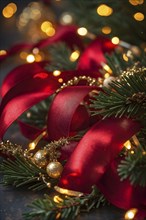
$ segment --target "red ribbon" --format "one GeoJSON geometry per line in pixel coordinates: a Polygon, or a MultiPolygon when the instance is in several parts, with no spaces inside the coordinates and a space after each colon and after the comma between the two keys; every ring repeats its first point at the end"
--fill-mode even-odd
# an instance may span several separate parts
{"type": "Polygon", "coordinates": [[[123,118],[122,119],[116,118],[107,119],[95,124],[83,137],[76,148],[66,164],[61,177],[59,184],[60,187],[82,192],[89,193],[91,190],[92,185],[97,184],[99,180],[106,171],[106,167],[118,154],[121,150],[123,146],[124,142],[137,132],[138,132],[140,128],[139,124],[129,119],[123,118]]]}
{"type": "Polygon", "coordinates": [[[111,53],[116,47],[117,46],[113,44],[110,39],[106,38],[102,36],[98,36],[95,40],[91,42],[82,54],[82,55],[79,60],[78,67],[78,69],[82,69],[99,70],[97,69],[101,68],[101,64],[102,62],[106,63],[105,55],[103,54],[107,53],[111,53]]]}
{"type": "MultiPolygon", "coordinates": [[[[81,102],[88,94],[91,91],[96,87],[86,86],[74,86],[72,87],[68,87],[62,90],[55,98],[50,108],[48,116],[48,132],[50,139],[55,140],[57,140],[62,137],[66,137],[69,136],[71,125],[71,121],[72,123],[73,116],[81,102]]],[[[77,127],[83,128],[86,124],[88,127],[89,121],[89,116],[87,112],[86,111],[82,111],[82,117],[80,116],[79,120],[75,123],[77,127]]]]}

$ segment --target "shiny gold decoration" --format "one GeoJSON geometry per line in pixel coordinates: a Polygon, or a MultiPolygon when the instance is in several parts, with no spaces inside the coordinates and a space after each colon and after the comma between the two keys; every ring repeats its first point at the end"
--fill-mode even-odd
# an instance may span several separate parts
{"type": "Polygon", "coordinates": [[[56,89],[56,93],[60,92],[61,90],[69,86],[77,85],[80,81],[85,81],[87,82],[89,86],[99,86],[101,85],[101,81],[100,78],[96,79],[97,78],[93,78],[89,76],[80,76],[76,77],[76,76],[74,77],[70,80],[65,83],[63,83],[61,87],[57,90],[56,89]]]}
{"type": "Polygon", "coordinates": [[[55,178],[59,178],[63,170],[63,167],[61,163],[57,161],[52,161],[54,162],[51,162],[47,165],[46,170],[47,174],[51,177],[57,179],[55,178]]]}
{"type": "Polygon", "coordinates": [[[72,52],[69,59],[70,59],[71,62],[74,62],[78,59],[80,55],[80,51],[78,50],[76,50],[72,52]]]}
{"type": "Polygon", "coordinates": [[[1,142],[0,145],[0,151],[5,154],[10,155],[23,154],[22,146],[19,146],[21,145],[11,143],[8,139],[7,141],[1,142]]]}
{"type": "Polygon", "coordinates": [[[75,191],[66,189],[56,186],[53,188],[58,192],[62,194],[64,194],[70,196],[75,196],[80,197],[84,195],[82,192],[75,191]]]}
{"type": "Polygon", "coordinates": [[[33,161],[38,167],[42,167],[46,166],[48,162],[46,156],[46,152],[44,150],[40,150],[36,152],[32,159],[33,161]]]}
{"type": "Polygon", "coordinates": [[[104,79],[103,84],[103,86],[109,88],[110,86],[110,82],[111,84],[114,80],[115,81],[116,78],[112,76],[108,76],[110,77],[104,79]]]}

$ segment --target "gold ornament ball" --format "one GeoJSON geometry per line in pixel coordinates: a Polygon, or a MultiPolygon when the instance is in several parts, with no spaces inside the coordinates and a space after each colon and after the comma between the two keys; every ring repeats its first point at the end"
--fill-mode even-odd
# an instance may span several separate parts
{"type": "Polygon", "coordinates": [[[36,165],[40,167],[43,167],[47,165],[47,163],[46,154],[44,150],[40,150],[38,151],[37,151],[33,157],[33,160],[36,165]]]}
{"type": "Polygon", "coordinates": [[[47,165],[46,170],[47,173],[50,177],[55,178],[59,178],[63,170],[63,167],[61,163],[57,161],[52,161],[54,162],[51,162],[47,165]]]}

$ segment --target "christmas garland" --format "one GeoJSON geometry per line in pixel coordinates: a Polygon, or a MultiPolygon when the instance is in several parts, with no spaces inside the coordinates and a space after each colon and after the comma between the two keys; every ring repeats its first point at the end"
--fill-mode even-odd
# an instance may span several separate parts
{"type": "MultiPolygon", "coordinates": [[[[24,122],[19,119],[20,128],[23,134],[33,140],[24,151],[22,147],[7,141],[3,141],[0,145],[1,154],[6,156],[1,166],[1,171],[4,176],[3,181],[5,185],[11,184],[19,187],[24,185],[33,190],[40,190],[46,187],[53,189],[60,194],[53,197],[48,196],[41,200],[35,201],[32,205],[32,211],[23,215],[27,219],[32,219],[36,217],[43,219],[73,219],[82,211],[89,211],[105,203],[105,198],[111,203],[120,208],[130,210],[137,219],[144,219],[146,215],[146,178],[145,174],[146,168],[145,128],[146,116],[145,112],[146,106],[146,67],[139,65],[133,66],[118,76],[110,78],[110,82],[107,82],[99,71],[106,59],[104,55],[105,52],[111,53],[116,47],[107,38],[97,37],[83,52],[78,63],[78,70],[62,71],[57,75],[54,75],[46,69],[46,62],[26,64],[16,68],[9,73],[5,79],[1,89],[2,99],[0,107],[0,122],[3,126],[0,127],[0,135],[2,139],[9,126],[24,112],[43,100],[51,97],[49,104],[47,119],[45,126],[40,128],[32,126],[24,122]],[[42,139],[45,143],[41,148],[38,144],[42,139]],[[126,149],[127,141],[130,143],[130,148],[126,149]],[[60,77],[62,80],[60,85],[60,77]]],[[[69,26],[62,39],[61,31],[54,38],[61,41],[68,40],[69,26]]],[[[27,118],[31,117],[30,112],[27,112],[27,118]]],[[[78,43],[80,42],[80,38],[76,37],[78,43]]],[[[51,43],[57,42],[53,38],[51,43]]],[[[74,34],[76,35],[76,29],[73,29],[74,34]]],[[[112,70],[108,66],[109,73],[112,70]]],[[[104,69],[107,69],[104,63],[104,69]]]]}

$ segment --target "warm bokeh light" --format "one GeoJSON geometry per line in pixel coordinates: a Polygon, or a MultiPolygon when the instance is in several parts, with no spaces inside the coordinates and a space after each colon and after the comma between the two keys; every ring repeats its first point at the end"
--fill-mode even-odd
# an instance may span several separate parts
{"type": "Polygon", "coordinates": [[[107,5],[105,4],[100,5],[97,9],[97,13],[101,16],[109,16],[113,13],[113,9],[107,5]]]}
{"type": "Polygon", "coordinates": [[[123,58],[127,63],[129,59],[128,58],[126,54],[124,53],[123,56],[123,58]]]}
{"type": "Polygon", "coordinates": [[[53,73],[54,76],[59,76],[61,73],[61,71],[59,70],[54,70],[53,73]]]}
{"type": "Polygon", "coordinates": [[[26,58],[26,61],[29,63],[33,63],[35,60],[35,58],[33,54],[29,54],[26,58]]]}
{"type": "Polygon", "coordinates": [[[106,26],[102,28],[102,33],[106,34],[110,34],[112,30],[111,27],[107,26],[106,26]]]}
{"type": "Polygon", "coordinates": [[[5,50],[0,50],[0,57],[2,55],[6,55],[7,53],[7,51],[5,50]]]}
{"type": "Polygon", "coordinates": [[[104,70],[105,70],[110,74],[112,74],[112,70],[111,69],[107,64],[104,64],[102,65],[104,70]]]}
{"type": "Polygon", "coordinates": [[[73,52],[72,53],[70,56],[70,60],[71,62],[75,62],[79,57],[80,56],[80,52],[81,51],[77,50],[73,52]]]}
{"type": "Polygon", "coordinates": [[[46,32],[48,28],[52,27],[52,23],[49,21],[44,21],[41,25],[41,30],[44,32],[46,32]]]}
{"type": "Polygon", "coordinates": [[[39,53],[39,49],[36,47],[32,50],[33,54],[38,54],[39,53]]]}
{"type": "Polygon", "coordinates": [[[77,33],[82,36],[88,35],[87,34],[88,32],[86,28],[85,27],[81,27],[77,29],[77,33]]]}
{"type": "Polygon", "coordinates": [[[3,16],[6,18],[10,18],[16,13],[17,9],[17,5],[14,3],[10,3],[6,6],[5,6],[2,12],[3,16]]]}
{"type": "Polygon", "coordinates": [[[138,4],[143,4],[144,2],[144,0],[129,0],[129,3],[135,6],[140,5],[138,4]]]}
{"type": "Polygon", "coordinates": [[[35,57],[35,61],[38,62],[42,61],[43,59],[41,55],[40,54],[36,54],[35,57]]]}
{"type": "Polygon", "coordinates": [[[111,40],[113,44],[117,45],[117,43],[118,45],[120,41],[118,37],[113,37],[111,40]]]}
{"type": "Polygon", "coordinates": [[[51,37],[52,36],[55,34],[55,29],[52,27],[50,27],[46,29],[46,32],[47,36],[51,37]]]}
{"type": "Polygon", "coordinates": [[[24,51],[23,50],[20,54],[20,58],[22,59],[26,59],[28,55],[28,53],[24,51]]]}
{"type": "Polygon", "coordinates": [[[53,197],[54,202],[58,203],[63,202],[63,199],[60,197],[56,195],[53,197]]]}
{"type": "Polygon", "coordinates": [[[105,80],[106,79],[110,77],[110,74],[109,73],[105,73],[104,76],[105,80]]]}
{"type": "Polygon", "coordinates": [[[124,145],[129,151],[131,148],[131,144],[129,140],[125,142],[124,145]]]}
{"type": "Polygon", "coordinates": [[[135,20],[139,21],[143,21],[144,19],[144,14],[140,12],[138,12],[133,15],[135,20]]]}
{"type": "Polygon", "coordinates": [[[135,208],[128,210],[125,215],[125,220],[129,220],[134,219],[135,216],[138,210],[135,208]]]}
{"type": "Polygon", "coordinates": [[[59,83],[63,83],[63,79],[61,78],[59,78],[58,81],[59,83]]]}
{"type": "Polygon", "coordinates": [[[29,149],[30,150],[34,150],[36,146],[37,145],[33,142],[29,143],[29,147],[28,145],[29,149]]]}
{"type": "Polygon", "coordinates": [[[61,24],[71,24],[73,20],[72,16],[68,13],[63,13],[60,20],[61,20],[61,24]]]}

